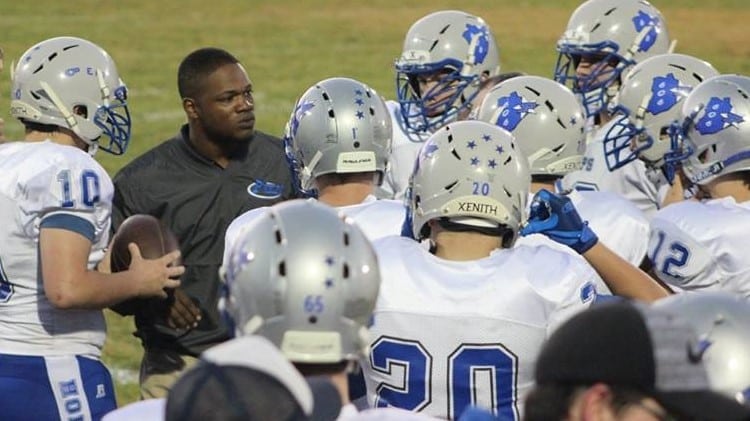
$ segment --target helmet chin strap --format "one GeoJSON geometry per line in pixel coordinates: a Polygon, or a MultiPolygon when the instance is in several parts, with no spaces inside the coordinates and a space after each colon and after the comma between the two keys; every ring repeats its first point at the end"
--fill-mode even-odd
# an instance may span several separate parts
{"type": "Polygon", "coordinates": [[[81,140],[88,145],[87,152],[92,156],[94,156],[98,149],[98,143],[90,141],[84,138],[81,132],[79,124],[73,113],[68,109],[64,103],[48,83],[44,81],[40,81],[40,85],[55,106],[61,113],[67,124],[69,129],[73,131],[77,136],[81,140]]]}

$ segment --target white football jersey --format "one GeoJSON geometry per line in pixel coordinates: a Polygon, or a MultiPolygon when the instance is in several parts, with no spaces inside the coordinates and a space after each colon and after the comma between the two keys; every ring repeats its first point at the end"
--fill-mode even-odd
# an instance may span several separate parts
{"type": "Polygon", "coordinates": [[[387,101],[386,104],[391,116],[393,130],[392,151],[389,160],[389,165],[382,184],[378,191],[378,197],[399,200],[403,199],[417,158],[424,142],[430,137],[431,133],[425,132],[413,132],[405,126],[398,101],[387,101]]]}
{"type": "Polygon", "coordinates": [[[14,142],[0,145],[0,263],[0,353],[27,355],[85,355],[98,357],[105,339],[105,323],[101,310],[58,310],[47,300],[39,273],[38,244],[41,226],[68,229],[85,236],[92,242],[89,270],[101,259],[108,240],[113,192],[112,182],[105,170],[87,153],[77,148],[46,142],[14,142]]]}
{"type": "Polygon", "coordinates": [[[534,363],[544,341],[557,326],[574,314],[589,306],[595,298],[601,280],[591,267],[570,255],[542,246],[497,250],[485,259],[462,262],[443,260],[431,254],[415,241],[401,237],[387,237],[374,242],[379,262],[382,281],[370,331],[372,340],[368,360],[362,363],[367,387],[368,402],[373,407],[393,406],[425,413],[433,417],[456,419],[469,404],[492,409],[500,419],[518,420],[524,396],[532,388],[534,363]]]}
{"type": "Polygon", "coordinates": [[[609,172],[605,159],[603,144],[604,136],[616,120],[612,120],[600,129],[596,131],[593,138],[586,146],[586,150],[581,169],[567,174],[562,180],[562,187],[567,190],[587,191],[588,190],[613,192],[632,202],[649,220],[659,208],[669,189],[669,184],[661,174],[650,174],[643,162],[637,159],[621,168],[609,172]]]}
{"type": "Polygon", "coordinates": [[[651,229],[648,255],[652,262],[654,271],[660,279],[667,283],[686,290],[707,289],[717,289],[730,291],[750,299],[750,251],[747,240],[750,235],[750,202],[736,203],[732,197],[701,202],[689,200],[672,204],[660,210],[651,221],[651,229]]]}
{"type": "MultiPolygon", "coordinates": [[[[371,242],[382,237],[393,235],[400,235],[405,216],[405,208],[401,202],[393,200],[382,199],[378,200],[374,195],[369,195],[361,204],[345,206],[335,208],[353,220],[371,242]]],[[[225,236],[225,244],[223,260],[223,266],[227,267],[228,260],[233,246],[243,229],[248,226],[269,207],[260,207],[246,212],[234,219],[228,227],[225,236]]]]}

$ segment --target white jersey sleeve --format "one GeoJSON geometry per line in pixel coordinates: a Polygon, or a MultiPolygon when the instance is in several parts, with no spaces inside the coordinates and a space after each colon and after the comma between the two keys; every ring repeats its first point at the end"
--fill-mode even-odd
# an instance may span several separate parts
{"type": "Polygon", "coordinates": [[[467,262],[446,261],[427,252],[415,241],[400,237],[387,237],[374,242],[378,256],[382,281],[371,330],[372,341],[368,360],[363,363],[368,400],[372,407],[392,406],[425,413],[433,417],[456,419],[469,404],[494,410],[501,419],[518,420],[524,396],[533,385],[533,366],[540,348],[554,327],[591,303],[596,295],[594,271],[571,256],[545,247],[522,247],[497,251],[485,259],[467,262]]]}
{"type": "Polygon", "coordinates": [[[112,182],[105,170],[90,156],[79,148],[47,142],[19,142],[0,145],[0,211],[0,327],[0,352],[28,355],[89,355],[98,357],[104,341],[104,321],[100,310],[60,310],[51,305],[44,294],[38,258],[38,242],[41,229],[52,228],[71,230],[87,238],[92,244],[89,260],[89,270],[101,259],[108,241],[113,193],[112,182]]]}
{"type": "Polygon", "coordinates": [[[615,253],[636,267],[640,266],[647,252],[649,237],[649,223],[644,214],[631,202],[614,193],[602,191],[572,191],[569,195],[581,218],[587,221],[602,243],[615,253]]]}
{"type": "Polygon", "coordinates": [[[649,220],[659,208],[669,189],[669,185],[663,177],[649,176],[647,168],[642,161],[636,160],[614,171],[609,171],[605,159],[603,144],[604,136],[615,121],[613,120],[595,132],[593,139],[587,144],[582,169],[566,174],[562,181],[562,187],[567,190],[592,191],[606,191],[618,194],[633,203],[649,220]]]}
{"type": "Polygon", "coordinates": [[[387,101],[386,104],[391,115],[393,132],[392,151],[389,160],[389,166],[386,172],[383,182],[378,191],[378,197],[398,200],[403,199],[416,160],[423,144],[432,133],[416,133],[410,130],[405,126],[398,101],[387,101]]]}
{"type": "Polygon", "coordinates": [[[747,246],[747,239],[750,235],[750,202],[738,204],[731,197],[701,202],[690,200],[669,205],[658,212],[651,222],[651,230],[648,255],[652,262],[654,271],[661,280],[684,290],[709,289],[723,289],[750,298],[750,250],[747,246]]]}

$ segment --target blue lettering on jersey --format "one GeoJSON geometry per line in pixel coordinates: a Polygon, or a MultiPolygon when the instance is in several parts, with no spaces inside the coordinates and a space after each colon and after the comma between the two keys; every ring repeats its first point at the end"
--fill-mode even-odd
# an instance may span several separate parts
{"type": "Polygon", "coordinates": [[[632,18],[632,21],[637,32],[640,32],[648,27],[648,32],[639,45],[639,51],[645,52],[650,49],[656,41],[658,34],[657,29],[660,23],[659,17],[652,16],[643,11],[639,11],[637,15],[632,18]]]}
{"type": "Polygon", "coordinates": [[[716,133],[730,126],[735,126],[739,123],[744,122],[743,117],[732,112],[733,107],[729,97],[720,98],[716,97],[712,97],[704,109],[704,115],[696,122],[696,128],[699,133],[704,135],[716,133]]]}
{"type": "Polygon", "coordinates": [[[283,187],[279,184],[274,183],[265,181],[261,179],[257,179],[247,187],[247,191],[251,196],[256,197],[262,199],[275,199],[280,197],[283,191],[283,187]]]}
{"type": "Polygon", "coordinates": [[[664,76],[658,76],[653,79],[651,89],[652,95],[647,106],[647,111],[653,115],[656,115],[669,110],[678,102],[678,94],[686,96],[690,89],[688,87],[679,85],[679,81],[672,72],[664,76]]]}
{"type": "Polygon", "coordinates": [[[489,52],[489,36],[487,27],[482,25],[477,25],[467,24],[462,36],[471,47],[474,38],[478,37],[472,56],[474,57],[474,64],[482,64],[489,52]]]}
{"type": "Polygon", "coordinates": [[[495,124],[512,132],[522,120],[527,115],[532,112],[539,105],[533,101],[524,101],[524,98],[517,92],[513,92],[508,96],[502,97],[497,100],[498,107],[503,108],[495,123],[495,124]]]}

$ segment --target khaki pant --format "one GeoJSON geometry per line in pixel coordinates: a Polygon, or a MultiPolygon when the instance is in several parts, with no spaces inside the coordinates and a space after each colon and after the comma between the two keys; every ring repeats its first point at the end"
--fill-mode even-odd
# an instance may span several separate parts
{"type": "Polygon", "coordinates": [[[197,363],[198,359],[191,356],[179,354],[173,350],[154,349],[145,350],[141,365],[140,374],[140,389],[141,399],[162,398],[166,397],[171,387],[182,374],[197,363]]]}

